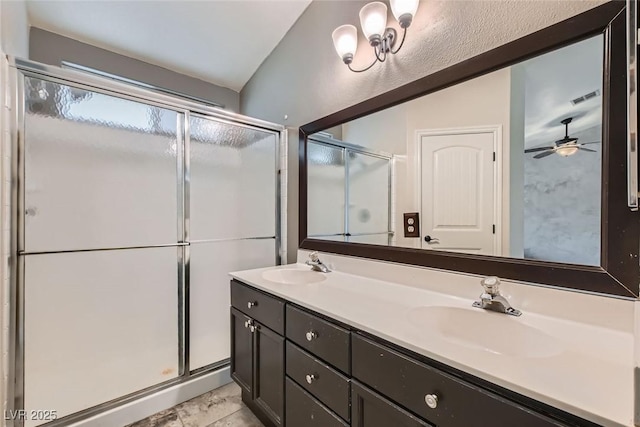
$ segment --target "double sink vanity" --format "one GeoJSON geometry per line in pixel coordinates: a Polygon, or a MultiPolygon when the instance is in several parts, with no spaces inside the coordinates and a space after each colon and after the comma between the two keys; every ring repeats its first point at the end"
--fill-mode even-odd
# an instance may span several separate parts
{"type": "MultiPolygon", "coordinates": [[[[243,388],[243,400],[267,426],[310,427],[352,426],[356,427],[423,426],[463,427],[532,426],[629,426],[633,410],[633,335],[619,330],[581,323],[565,318],[536,313],[534,304],[519,317],[473,307],[474,300],[431,290],[428,286],[409,286],[336,271],[325,273],[312,271],[307,264],[299,264],[232,273],[231,291],[232,345],[232,377],[243,388]]],[[[484,293],[479,279],[477,283],[477,295],[484,293]]],[[[565,292],[537,288],[538,292],[565,292]]]]}
{"type": "Polygon", "coordinates": [[[634,386],[640,390],[640,371],[634,358],[634,307],[640,294],[640,225],[638,209],[635,97],[633,81],[637,44],[626,36],[636,34],[635,2],[611,1],[568,19],[300,127],[299,156],[298,264],[231,273],[231,375],[243,390],[243,400],[268,427],[392,427],[420,426],[459,427],[634,426],[634,386]]]}

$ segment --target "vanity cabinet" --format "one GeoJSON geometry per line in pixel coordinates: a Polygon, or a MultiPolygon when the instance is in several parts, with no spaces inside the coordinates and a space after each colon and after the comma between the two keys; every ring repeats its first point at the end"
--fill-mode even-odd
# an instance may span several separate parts
{"type": "Polygon", "coordinates": [[[508,400],[398,352],[359,335],[353,334],[353,376],[379,393],[398,403],[412,412],[440,427],[496,427],[496,414],[501,425],[524,427],[556,427],[564,425],[508,400]]]}
{"type": "Polygon", "coordinates": [[[232,292],[231,323],[231,376],[242,388],[244,401],[267,426],[304,427],[496,427],[507,426],[530,427],[594,427],[598,425],[557,409],[485,382],[465,373],[434,362],[360,331],[234,280],[231,284],[232,292]]]}
{"type": "Polygon", "coordinates": [[[353,409],[352,427],[387,427],[391,426],[400,427],[435,427],[432,425],[414,416],[394,403],[371,391],[356,381],[353,381],[351,398],[353,409]]]}
{"type": "Polygon", "coordinates": [[[243,400],[268,427],[283,426],[285,395],[284,388],[285,340],[282,335],[284,331],[284,301],[256,290],[236,281],[231,281],[231,376],[242,389],[243,400]]]}

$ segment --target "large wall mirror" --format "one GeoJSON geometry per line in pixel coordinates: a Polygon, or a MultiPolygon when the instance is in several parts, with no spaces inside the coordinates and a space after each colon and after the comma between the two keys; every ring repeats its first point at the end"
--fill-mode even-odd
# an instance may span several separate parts
{"type": "Polygon", "coordinates": [[[627,297],[638,295],[638,215],[626,207],[626,56],[624,4],[615,1],[424,79],[302,127],[301,137],[301,222],[301,247],[505,277],[627,297]]]}

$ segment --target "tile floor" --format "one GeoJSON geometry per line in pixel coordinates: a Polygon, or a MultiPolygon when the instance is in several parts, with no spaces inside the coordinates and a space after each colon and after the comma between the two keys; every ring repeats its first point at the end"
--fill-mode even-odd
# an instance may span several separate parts
{"type": "Polygon", "coordinates": [[[264,427],[260,422],[241,401],[241,389],[234,383],[232,383],[207,393],[130,425],[129,427],[264,427]]]}

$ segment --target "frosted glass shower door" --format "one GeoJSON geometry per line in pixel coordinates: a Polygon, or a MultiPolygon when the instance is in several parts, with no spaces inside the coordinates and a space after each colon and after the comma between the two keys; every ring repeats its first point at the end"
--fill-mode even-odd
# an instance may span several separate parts
{"type": "Polygon", "coordinates": [[[192,371],[230,358],[229,339],[229,271],[269,266],[276,264],[277,170],[277,146],[279,139],[277,133],[193,115],[189,118],[190,158],[190,334],[189,366],[192,371]]]}
{"type": "MultiPolygon", "coordinates": [[[[25,355],[25,410],[56,409],[59,418],[174,378],[179,375],[177,264],[179,247],[154,248],[31,255],[24,257],[25,269],[25,355]]],[[[27,426],[38,424],[29,420],[27,426]]]]}
{"type": "Polygon", "coordinates": [[[178,239],[178,176],[182,137],[178,135],[178,119],[183,116],[174,111],[95,92],[27,76],[25,80],[24,231],[24,251],[29,252],[45,252],[67,250],[112,248],[176,243],[178,239]]]}
{"type": "Polygon", "coordinates": [[[381,244],[387,245],[389,241],[390,191],[390,163],[388,159],[357,152],[349,152],[348,182],[349,186],[348,225],[349,223],[350,242],[381,244]]]}
{"type": "Polygon", "coordinates": [[[229,313],[230,297],[229,272],[255,268],[272,266],[275,262],[275,239],[266,239],[252,240],[248,239],[191,244],[190,279],[191,286],[190,311],[191,315],[190,330],[190,369],[196,369],[230,358],[230,336],[229,313]]]}
{"type": "Polygon", "coordinates": [[[307,173],[308,215],[307,234],[311,237],[319,237],[332,240],[343,240],[346,226],[344,213],[346,188],[345,150],[343,148],[331,146],[309,141],[307,148],[307,173]]]}

